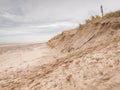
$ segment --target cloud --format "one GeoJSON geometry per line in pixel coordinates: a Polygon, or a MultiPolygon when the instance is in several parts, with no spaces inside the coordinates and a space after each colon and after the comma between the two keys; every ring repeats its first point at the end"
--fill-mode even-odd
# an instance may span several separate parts
{"type": "MultiPolygon", "coordinates": [[[[27,23],[33,23],[40,22],[40,23],[53,21],[64,20],[73,20],[77,22],[82,22],[86,19],[88,18],[92,15],[100,15],[100,5],[103,4],[105,13],[108,12],[112,11],[117,10],[120,8],[120,4],[119,6],[120,1],[106,0],[71,0],[0,0],[0,23],[3,23],[7,24],[7,20],[5,19],[8,19],[8,21],[14,23],[12,24],[7,25],[9,26],[14,24],[17,25],[17,26],[22,24],[23,25],[27,23]],[[112,4],[115,7],[111,7],[112,4]],[[1,21],[2,18],[2,22],[1,21]],[[4,19],[6,20],[3,20],[4,19]]],[[[7,26],[6,24],[5,26],[7,26]]]]}
{"type": "Polygon", "coordinates": [[[48,40],[59,33],[60,33],[64,30],[72,28],[78,26],[78,24],[77,23],[67,22],[55,22],[57,23],[53,23],[44,25],[36,25],[30,26],[32,25],[25,27],[18,27],[8,28],[4,28],[0,30],[0,43],[7,42],[5,43],[9,43],[12,42],[10,43],[17,42],[15,43],[24,42],[28,43],[33,42],[44,42],[48,40]]]}
{"type": "Polygon", "coordinates": [[[39,41],[39,38],[43,40],[47,40],[59,33],[63,30],[69,29],[74,27],[78,25],[79,23],[83,23],[85,20],[86,19],[93,15],[101,15],[100,10],[100,5],[102,4],[104,8],[104,13],[106,13],[112,11],[119,10],[120,8],[120,4],[119,6],[120,0],[115,1],[113,0],[0,0],[0,42],[11,42],[9,41],[13,42],[13,40],[17,42],[17,40],[21,42],[24,37],[24,41],[39,41]],[[27,40],[29,36],[30,40],[27,40]],[[36,38],[36,40],[33,39],[36,38]],[[110,7],[113,6],[115,7],[110,7]]]}

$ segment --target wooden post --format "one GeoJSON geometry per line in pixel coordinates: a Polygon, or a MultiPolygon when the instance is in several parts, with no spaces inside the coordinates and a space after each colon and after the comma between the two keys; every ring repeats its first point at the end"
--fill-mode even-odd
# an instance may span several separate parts
{"type": "Polygon", "coordinates": [[[101,10],[102,18],[104,16],[103,7],[101,4],[101,10]]]}

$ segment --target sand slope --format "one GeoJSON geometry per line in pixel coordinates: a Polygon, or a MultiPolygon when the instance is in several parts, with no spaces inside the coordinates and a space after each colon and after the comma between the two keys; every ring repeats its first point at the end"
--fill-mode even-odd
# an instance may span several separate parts
{"type": "Polygon", "coordinates": [[[103,20],[102,20],[95,22],[92,21],[86,24],[69,31],[66,31],[47,42],[47,44],[33,44],[11,45],[1,45],[0,48],[0,90],[120,90],[120,18],[118,17],[113,17],[103,20]]]}

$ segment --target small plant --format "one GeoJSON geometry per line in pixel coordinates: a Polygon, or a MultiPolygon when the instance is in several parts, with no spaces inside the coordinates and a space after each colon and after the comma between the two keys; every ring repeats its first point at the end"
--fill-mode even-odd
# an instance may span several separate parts
{"type": "Polygon", "coordinates": [[[98,21],[102,18],[100,16],[96,15],[97,16],[92,16],[91,19],[91,21],[98,21]]]}
{"type": "Polygon", "coordinates": [[[96,22],[102,19],[101,18],[101,17],[97,15],[95,16],[91,16],[91,18],[86,20],[86,22],[85,20],[86,24],[92,22],[96,22]]]}

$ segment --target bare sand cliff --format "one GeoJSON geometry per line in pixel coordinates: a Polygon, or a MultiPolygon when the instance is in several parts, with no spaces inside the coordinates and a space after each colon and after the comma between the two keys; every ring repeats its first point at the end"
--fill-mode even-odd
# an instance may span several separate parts
{"type": "Polygon", "coordinates": [[[116,11],[118,12],[110,13],[108,14],[101,18],[102,17],[92,17],[92,19],[86,21],[86,23],[75,28],[71,30],[65,31],[62,33],[56,36],[50,40],[46,43],[40,44],[10,44],[0,45],[0,90],[120,90],[120,11],[116,11]]]}

